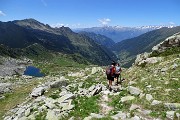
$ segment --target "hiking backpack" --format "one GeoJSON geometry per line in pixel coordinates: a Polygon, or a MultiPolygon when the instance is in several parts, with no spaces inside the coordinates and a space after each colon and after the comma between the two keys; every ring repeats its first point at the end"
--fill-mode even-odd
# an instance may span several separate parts
{"type": "Polygon", "coordinates": [[[111,75],[112,69],[111,65],[110,67],[109,65],[106,69],[106,75],[111,75]]]}

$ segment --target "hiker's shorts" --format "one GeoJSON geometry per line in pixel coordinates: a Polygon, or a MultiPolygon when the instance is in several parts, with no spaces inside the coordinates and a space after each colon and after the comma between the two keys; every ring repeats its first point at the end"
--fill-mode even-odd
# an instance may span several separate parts
{"type": "Polygon", "coordinates": [[[110,76],[112,75],[107,75],[107,79],[113,81],[114,81],[114,77],[110,76]]]}
{"type": "Polygon", "coordinates": [[[119,78],[120,74],[115,74],[115,78],[119,78]]]}

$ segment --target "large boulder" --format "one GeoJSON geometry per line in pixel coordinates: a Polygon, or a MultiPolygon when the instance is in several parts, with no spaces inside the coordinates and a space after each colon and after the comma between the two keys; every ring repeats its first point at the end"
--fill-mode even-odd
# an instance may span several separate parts
{"type": "Polygon", "coordinates": [[[130,94],[134,95],[138,95],[143,91],[139,89],[139,88],[131,86],[130,87],[129,85],[128,90],[130,93],[130,94]]]}
{"type": "Polygon", "coordinates": [[[29,95],[32,97],[37,97],[43,95],[45,91],[45,88],[43,87],[37,87],[39,88],[35,88],[33,89],[31,94],[29,95]]]}
{"type": "Polygon", "coordinates": [[[7,93],[5,92],[10,92],[12,89],[12,84],[10,83],[0,83],[0,94],[7,93]]]}
{"type": "Polygon", "coordinates": [[[135,65],[137,65],[142,61],[148,58],[150,54],[146,52],[145,53],[139,54],[137,56],[135,61],[135,65]]]}
{"type": "Polygon", "coordinates": [[[163,58],[161,57],[152,57],[144,59],[143,59],[140,61],[136,62],[136,65],[148,64],[152,64],[162,61],[163,58]]]}
{"type": "Polygon", "coordinates": [[[150,94],[146,94],[146,100],[151,101],[153,100],[153,96],[150,94]]]}
{"type": "Polygon", "coordinates": [[[166,113],[166,117],[171,120],[173,120],[174,119],[175,111],[167,111],[166,113]]]}
{"type": "Polygon", "coordinates": [[[92,95],[93,96],[100,93],[102,91],[103,85],[102,84],[98,84],[95,86],[93,85],[89,88],[90,92],[89,90],[89,95],[92,95]]]}
{"type": "Polygon", "coordinates": [[[59,88],[63,86],[67,86],[68,84],[66,79],[61,78],[61,79],[55,81],[50,84],[50,87],[53,88],[59,88]]]}
{"type": "Polygon", "coordinates": [[[162,103],[162,101],[154,100],[153,100],[151,104],[152,105],[157,105],[162,103]]]}

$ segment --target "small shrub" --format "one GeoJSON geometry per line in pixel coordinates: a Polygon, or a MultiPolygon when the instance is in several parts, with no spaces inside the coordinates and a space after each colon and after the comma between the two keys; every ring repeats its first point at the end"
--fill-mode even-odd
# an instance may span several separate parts
{"type": "Polygon", "coordinates": [[[43,112],[39,113],[37,116],[36,114],[35,120],[45,120],[46,116],[46,112],[43,112]]]}
{"type": "Polygon", "coordinates": [[[59,95],[55,94],[53,94],[48,97],[50,97],[54,99],[60,98],[59,97],[59,95]]]}

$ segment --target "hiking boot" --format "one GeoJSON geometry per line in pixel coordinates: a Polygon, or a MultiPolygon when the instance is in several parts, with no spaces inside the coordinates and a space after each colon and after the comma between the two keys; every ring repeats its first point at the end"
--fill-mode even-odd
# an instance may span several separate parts
{"type": "Polygon", "coordinates": [[[109,85],[107,85],[106,88],[109,89],[109,85]]]}
{"type": "Polygon", "coordinates": [[[110,86],[109,89],[110,93],[112,90],[112,88],[110,86]]]}
{"type": "Polygon", "coordinates": [[[119,82],[118,82],[114,85],[118,86],[119,82]]]}

